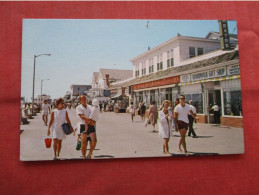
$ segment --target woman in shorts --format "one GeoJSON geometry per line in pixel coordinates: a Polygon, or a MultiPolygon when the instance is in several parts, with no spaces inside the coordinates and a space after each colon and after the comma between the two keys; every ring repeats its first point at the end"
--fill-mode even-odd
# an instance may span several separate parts
{"type": "Polygon", "coordinates": [[[74,131],[72,126],[67,112],[65,108],[64,110],[64,99],[62,98],[60,98],[56,100],[56,109],[53,110],[51,114],[51,117],[47,133],[48,137],[50,134],[50,128],[53,134],[53,139],[54,143],[53,146],[54,152],[54,156],[53,160],[57,160],[60,154],[61,149],[62,145],[62,140],[65,139],[65,134],[63,131],[62,126],[67,120],[67,122],[69,125],[72,132],[74,131]]]}

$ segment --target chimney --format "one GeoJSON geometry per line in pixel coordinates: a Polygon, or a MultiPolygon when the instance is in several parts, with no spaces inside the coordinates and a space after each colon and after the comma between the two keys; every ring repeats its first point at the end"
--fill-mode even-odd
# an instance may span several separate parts
{"type": "Polygon", "coordinates": [[[108,87],[110,87],[109,76],[109,74],[105,74],[106,78],[106,83],[108,87]]]}

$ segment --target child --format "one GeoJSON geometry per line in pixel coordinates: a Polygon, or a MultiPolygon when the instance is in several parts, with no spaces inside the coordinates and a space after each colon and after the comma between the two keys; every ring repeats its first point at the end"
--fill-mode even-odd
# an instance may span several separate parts
{"type": "Polygon", "coordinates": [[[135,111],[133,102],[132,101],[129,109],[129,111],[131,115],[132,123],[133,121],[133,119],[135,115],[135,111]]]}
{"type": "Polygon", "coordinates": [[[89,117],[91,120],[90,119],[88,123],[87,121],[85,124],[85,130],[87,133],[88,129],[95,129],[95,126],[94,125],[90,125],[90,120],[91,121],[92,121],[96,122],[98,119],[100,110],[99,106],[99,102],[98,99],[93,99],[92,104],[91,113],[89,117]]]}

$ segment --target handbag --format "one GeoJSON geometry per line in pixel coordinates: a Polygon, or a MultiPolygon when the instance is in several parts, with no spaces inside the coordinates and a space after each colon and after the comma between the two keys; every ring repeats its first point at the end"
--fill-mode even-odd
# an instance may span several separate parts
{"type": "Polygon", "coordinates": [[[62,125],[63,131],[66,135],[68,135],[72,133],[70,127],[68,123],[65,123],[62,125]]]}

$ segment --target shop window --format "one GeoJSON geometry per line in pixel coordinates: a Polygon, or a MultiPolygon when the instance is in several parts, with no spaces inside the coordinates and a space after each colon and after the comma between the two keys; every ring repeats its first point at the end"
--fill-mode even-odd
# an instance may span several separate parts
{"type": "Polygon", "coordinates": [[[235,90],[237,91],[225,91],[223,92],[224,100],[224,113],[225,115],[234,116],[242,116],[242,108],[241,95],[241,91],[239,90],[235,90]]]}
{"type": "Polygon", "coordinates": [[[195,57],[195,47],[189,47],[189,54],[190,58],[195,57]]]}
{"type": "Polygon", "coordinates": [[[189,100],[192,100],[192,105],[196,108],[197,114],[203,114],[203,97],[202,93],[194,93],[192,94],[184,94],[185,96],[186,103],[189,103],[189,100]]]}

